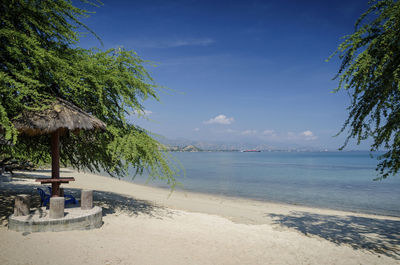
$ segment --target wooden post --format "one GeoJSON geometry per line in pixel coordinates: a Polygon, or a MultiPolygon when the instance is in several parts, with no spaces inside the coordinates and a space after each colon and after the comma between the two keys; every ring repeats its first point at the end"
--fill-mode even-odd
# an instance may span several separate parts
{"type": "MultiPolygon", "coordinates": [[[[60,168],[59,164],[60,158],[60,130],[57,130],[51,134],[51,146],[52,166],[52,178],[56,178],[59,179],[60,177],[60,172],[59,174],[60,168]]],[[[59,197],[60,193],[59,189],[60,183],[56,182],[52,184],[52,197],[59,197]]]]}

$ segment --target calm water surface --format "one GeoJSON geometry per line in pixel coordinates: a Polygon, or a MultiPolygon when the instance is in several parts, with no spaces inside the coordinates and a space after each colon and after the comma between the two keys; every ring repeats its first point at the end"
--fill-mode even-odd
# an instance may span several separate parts
{"type": "MultiPolygon", "coordinates": [[[[297,153],[279,152],[244,153],[238,152],[200,152],[196,153],[172,153],[183,164],[186,170],[186,177],[177,177],[186,190],[214,194],[249,198],[259,200],[311,206],[368,213],[400,216],[400,175],[394,176],[382,181],[373,181],[377,176],[375,169],[377,160],[370,157],[368,152],[303,152],[297,153]]],[[[147,175],[135,177],[134,182],[139,183],[146,183],[147,175]]],[[[161,187],[166,187],[165,183],[158,181],[150,181],[149,185],[161,187]]]]}

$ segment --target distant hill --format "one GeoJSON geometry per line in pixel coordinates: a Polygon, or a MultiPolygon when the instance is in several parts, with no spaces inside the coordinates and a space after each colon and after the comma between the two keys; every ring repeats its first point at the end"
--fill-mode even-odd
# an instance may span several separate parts
{"type": "Polygon", "coordinates": [[[189,145],[185,147],[181,150],[183,151],[186,152],[196,152],[203,151],[197,147],[193,145],[189,145]]]}
{"type": "Polygon", "coordinates": [[[186,146],[182,146],[184,147],[178,146],[172,146],[168,147],[169,152],[170,151],[181,152],[198,152],[202,151],[201,149],[193,145],[188,145],[186,146]]]}
{"type": "Polygon", "coordinates": [[[261,142],[257,143],[235,142],[213,141],[199,141],[191,140],[183,138],[174,139],[160,138],[159,141],[165,145],[169,146],[168,151],[175,151],[180,152],[187,151],[183,149],[188,147],[187,152],[209,151],[230,152],[253,149],[263,151],[272,151],[295,152],[320,151],[336,151],[336,149],[331,149],[321,148],[309,146],[305,146],[294,144],[284,144],[276,145],[272,143],[261,142]],[[191,145],[195,149],[189,148],[191,145]]]}

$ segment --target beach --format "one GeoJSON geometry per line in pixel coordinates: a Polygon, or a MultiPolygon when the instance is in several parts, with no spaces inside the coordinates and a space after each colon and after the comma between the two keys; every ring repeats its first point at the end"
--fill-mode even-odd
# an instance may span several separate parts
{"type": "Polygon", "coordinates": [[[63,186],[68,193],[79,196],[81,189],[93,189],[95,205],[103,207],[103,226],[99,229],[80,231],[29,233],[14,232],[7,229],[7,216],[12,213],[13,196],[23,193],[34,194],[34,201],[38,204],[38,196],[33,189],[39,184],[33,182],[36,177],[50,176],[50,170],[42,170],[31,172],[20,172],[9,182],[0,182],[0,213],[1,217],[0,238],[0,264],[7,264],[400,264],[400,218],[307,207],[289,204],[282,204],[231,197],[226,197],[190,192],[161,189],[88,173],[78,172],[66,168],[61,170],[62,177],[74,177],[75,181],[63,186]]]}

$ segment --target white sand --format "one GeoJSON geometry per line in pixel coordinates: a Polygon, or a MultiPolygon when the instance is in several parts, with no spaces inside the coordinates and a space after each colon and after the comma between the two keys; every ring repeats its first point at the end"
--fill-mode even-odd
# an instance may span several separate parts
{"type": "MultiPolygon", "coordinates": [[[[63,186],[70,192],[67,188],[93,189],[98,203],[104,207],[104,225],[99,229],[83,231],[52,232],[24,234],[7,230],[4,226],[0,228],[0,264],[400,264],[400,218],[367,215],[328,210],[277,204],[191,193],[175,192],[168,198],[169,191],[134,184],[110,178],[63,169],[62,177],[75,177],[76,181],[63,186]]],[[[0,185],[0,190],[15,185],[32,189],[33,180],[14,181],[0,185]]]]}

